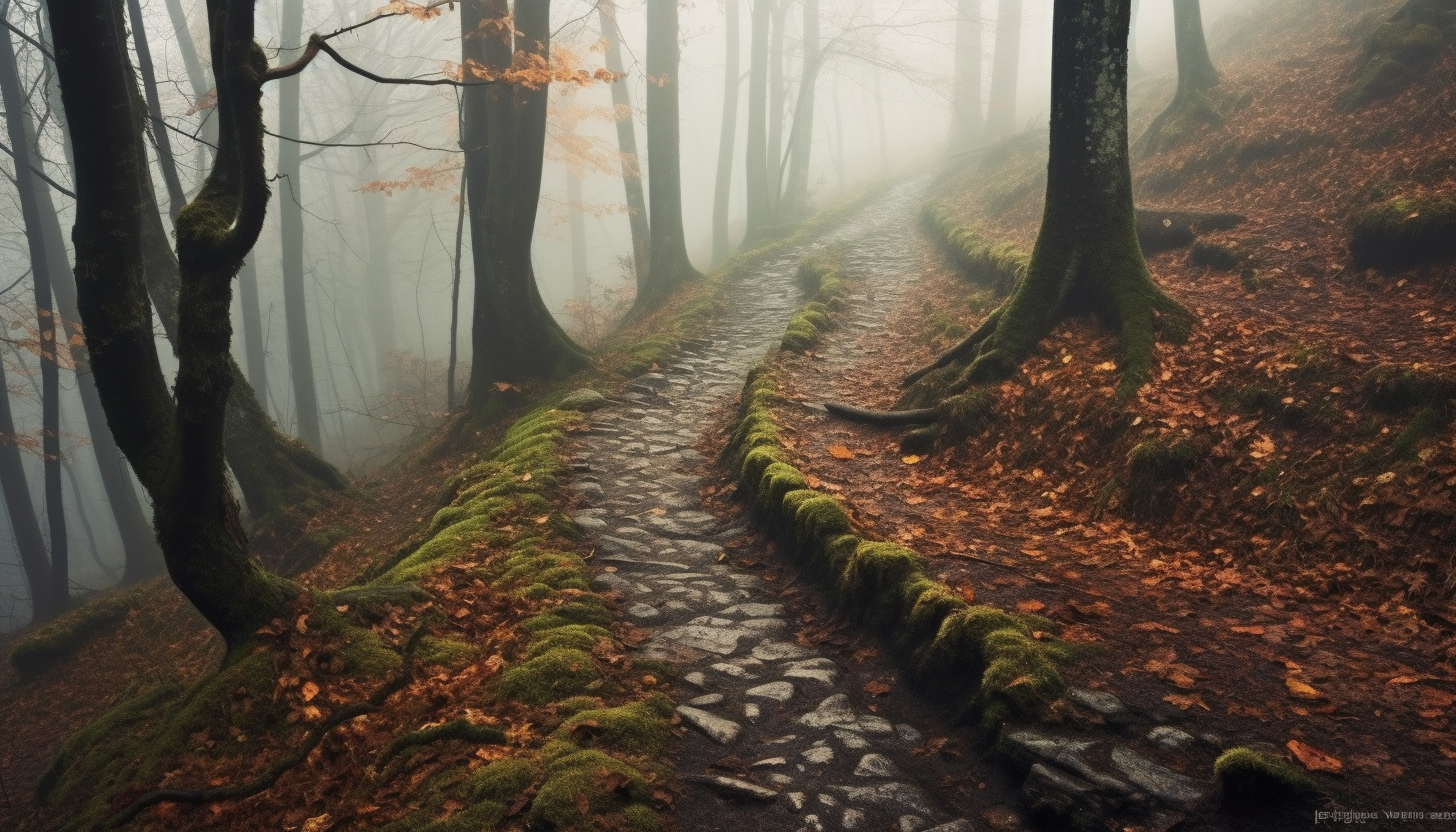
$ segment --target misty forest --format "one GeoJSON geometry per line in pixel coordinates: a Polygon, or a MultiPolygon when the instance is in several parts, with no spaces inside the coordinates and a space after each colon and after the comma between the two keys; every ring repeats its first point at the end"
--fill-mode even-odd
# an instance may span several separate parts
{"type": "Polygon", "coordinates": [[[1254,832],[1359,823],[1371,829],[1446,829],[1456,814],[1456,0],[390,0],[0,0],[0,767],[0,826],[6,829],[459,832],[481,830],[1034,832],[1254,832]]]}

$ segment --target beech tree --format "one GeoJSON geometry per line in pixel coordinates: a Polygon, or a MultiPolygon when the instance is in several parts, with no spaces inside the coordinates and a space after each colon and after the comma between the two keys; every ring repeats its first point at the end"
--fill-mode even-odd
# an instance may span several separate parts
{"type": "Polygon", "coordinates": [[[804,6],[803,55],[798,97],[794,108],[789,137],[787,173],[784,181],[777,219],[778,223],[797,222],[808,216],[809,167],[813,143],[813,123],[817,83],[825,56],[820,50],[820,17],[818,0],[803,0],[804,6]]]}
{"type": "Polygon", "coordinates": [[[621,38],[616,19],[616,9],[612,0],[599,0],[598,7],[601,31],[606,43],[605,61],[606,69],[616,77],[611,86],[625,195],[632,241],[635,274],[640,294],[647,279],[650,243],[648,210],[642,182],[640,160],[637,148],[634,113],[621,52],[621,38]]]}
{"type": "Polygon", "coordinates": [[[647,0],[647,36],[646,73],[649,79],[646,96],[647,112],[650,251],[648,261],[648,278],[639,290],[633,309],[633,315],[657,308],[681,283],[701,277],[688,258],[683,227],[680,166],[679,83],[678,0],[647,0]]]}
{"type": "Polygon", "coordinates": [[[1127,401],[1150,376],[1155,338],[1160,326],[1177,338],[1192,322],[1188,312],[1153,284],[1138,243],[1128,154],[1126,76],[1130,0],[1056,0],[1053,15],[1050,140],[1044,215],[1027,270],[1009,297],[971,334],[929,366],[911,375],[906,383],[913,386],[901,402],[935,402],[982,384],[1010,377],[1038,343],[1062,318],[1090,314],[1120,334],[1122,351],[1118,399],[1127,401]]]}
{"type": "Polygon", "coordinates": [[[1138,140],[1137,149],[1140,155],[1150,155],[1171,144],[1190,128],[1203,123],[1217,123],[1222,120],[1208,94],[1219,84],[1220,76],[1209,55],[1202,22],[1200,0],[1173,0],[1175,47],[1178,76],[1178,85],[1173,99],[1138,140]]]}
{"type": "Polygon", "coordinates": [[[955,39],[955,56],[950,136],[947,150],[952,155],[970,150],[980,143],[985,134],[985,118],[982,113],[981,91],[982,35],[980,0],[960,0],[957,7],[955,39]]]}
{"type": "Polygon", "coordinates": [[[749,82],[747,100],[747,131],[745,153],[747,213],[745,236],[741,246],[749,248],[762,242],[768,234],[773,223],[769,183],[768,107],[768,45],[773,9],[772,0],[752,0],[749,82]]]}
{"type": "Polygon", "coordinates": [[[740,85],[739,53],[740,49],[740,17],[738,0],[725,0],[725,59],[722,116],[714,195],[712,224],[713,242],[712,264],[716,266],[727,260],[731,248],[729,243],[728,218],[739,103],[738,92],[740,85]]]}
{"type": "Polygon", "coordinates": [[[990,90],[987,108],[986,139],[992,142],[1015,133],[1015,103],[1019,70],[1021,33],[1023,16],[1021,0],[1000,0],[998,11],[990,90]]]}

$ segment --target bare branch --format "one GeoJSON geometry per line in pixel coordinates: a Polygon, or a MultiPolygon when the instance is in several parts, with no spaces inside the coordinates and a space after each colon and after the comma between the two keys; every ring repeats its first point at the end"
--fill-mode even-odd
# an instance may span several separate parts
{"type": "Polygon", "coordinates": [[[465,81],[447,78],[397,78],[378,75],[349,61],[327,43],[326,37],[315,34],[310,39],[304,53],[292,63],[271,69],[265,75],[265,82],[285,78],[299,73],[311,63],[320,52],[327,54],[343,68],[372,81],[385,84],[434,86],[470,87],[496,83],[492,78],[475,81],[465,81]]]}

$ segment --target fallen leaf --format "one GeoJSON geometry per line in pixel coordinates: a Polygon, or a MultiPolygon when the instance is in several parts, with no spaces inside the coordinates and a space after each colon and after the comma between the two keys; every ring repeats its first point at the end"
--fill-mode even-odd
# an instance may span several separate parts
{"type": "Polygon", "coordinates": [[[1163,701],[1169,702],[1183,710],[1187,710],[1191,707],[1196,706],[1206,710],[1210,710],[1208,705],[1204,703],[1199,694],[1169,694],[1163,697],[1163,701]]]}
{"type": "Polygon", "coordinates": [[[1289,750],[1308,770],[1335,773],[1341,772],[1344,767],[1342,761],[1337,758],[1325,753],[1297,740],[1291,740],[1285,745],[1289,750]]]}
{"type": "Polygon", "coordinates": [[[865,692],[873,696],[881,696],[887,694],[890,690],[892,686],[882,681],[874,680],[864,684],[863,688],[865,692]]]}
{"type": "Polygon", "coordinates": [[[1144,622],[1132,625],[1131,629],[1141,631],[1158,631],[1173,634],[1179,634],[1180,630],[1158,622],[1144,622]]]}
{"type": "Polygon", "coordinates": [[[314,681],[307,681],[302,684],[301,693],[302,697],[305,702],[311,701],[319,694],[320,690],[319,686],[314,681]]]}
{"type": "Polygon", "coordinates": [[[1038,600],[1019,601],[1016,605],[1019,612],[1026,614],[1037,613],[1045,608],[1045,604],[1038,600]]]}
{"type": "Polygon", "coordinates": [[[1403,685],[1416,683],[1421,681],[1420,677],[1412,676],[1397,676],[1387,681],[1386,685],[1403,685]]]}
{"type": "Polygon", "coordinates": [[[1265,628],[1261,625],[1251,625],[1247,626],[1234,626],[1230,629],[1236,633],[1252,635],[1265,635],[1265,628]]]}
{"type": "Polygon", "coordinates": [[[908,465],[914,465],[918,463],[922,460],[922,457],[915,455],[902,456],[902,462],[908,465]]]}
{"type": "Polygon", "coordinates": [[[1325,698],[1324,695],[1305,682],[1293,676],[1286,677],[1286,686],[1292,696],[1299,699],[1314,700],[1325,698]]]}

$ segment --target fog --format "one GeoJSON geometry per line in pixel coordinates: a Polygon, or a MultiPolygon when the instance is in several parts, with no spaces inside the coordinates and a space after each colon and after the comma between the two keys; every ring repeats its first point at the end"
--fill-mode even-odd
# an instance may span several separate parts
{"type": "MultiPolygon", "coordinates": [[[[265,406],[287,433],[298,430],[284,325],[278,205],[294,199],[303,207],[305,291],[325,457],[352,475],[384,461],[412,431],[437,424],[448,408],[443,393],[461,190],[457,89],[375,84],[321,57],[302,73],[301,135],[304,160],[300,183],[276,179],[268,223],[248,262],[256,270],[266,358],[265,406]],[[369,262],[387,273],[387,295],[370,294],[369,262]]],[[[831,53],[818,80],[809,186],[809,204],[819,209],[886,177],[942,161],[949,123],[956,7],[945,0],[908,0],[898,3],[823,0],[821,41],[831,53]]],[[[596,83],[554,87],[533,259],[544,302],[572,333],[589,338],[602,326],[580,315],[582,300],[600,307],[631,300],[631,245],[609,87],[596,83]],[[569,214],[581,210],[590,298],[575,300],[569,214]],[[568,196],[568,176],[580,177],[580,201],[568,196]]],[[[715,2],[682,6],[680,88],[683,211],[688,250],[699,269],[711,269],[711,224],[725,68],[724,7],[715,2]]],[[[42,462],[36,446],[41,417],[25,225],[13,184],[7,184],[0,219],[0,304],[9,338],[1,348],[26,476],[37,512],[44,512],[42,462]]],[[[117,532],[89,445],[73,373],[63,368],[60,409],[74,593],[110,586],[121,574],[117,532]]],[[[167,132],[188,194],[194,193],[207,163],[210,109],[197,99],[167,1],[143,0],[143,9],[167,132]]],[[[452,9],[424,21],[405,15],[376,21],[330,41],[349,60],[376,73],[396,77],[434,77],[460,62],[459,22],[452,9]]],[[[1015,121],[1020,131],[1044,130],[1049,89],[1051,2],[1029,2],[1024,10],[1015,121]]],[[[17,38],[20,71],[40,127],[37,145],[47,175],[64,187],[71,182],[62,130],[38,50],[17,38]]],[[[553,45],[561,59],[594,70],[604,60],[595,4],[560,0],[552,6],[553,45]]],[[[1132,36],[1141,69],[1171,92],[1174,77],[1170,2],[1143,2],[1132,36]]],[[[29,602],[9,516],[0,511],[0,628],[19,626],[29,619],[29,602]]],[[[618,9],[628,73],[640,148],[645,148],[643,4],[632,1],[618,9]]],[[[749,12],[741,5],[739,113],[729,214],[735,242],[743,229],[749,12]]],[[[373,4],[308,1],[304,9],[303,32],[329,32],[367,20],[373,4]]],[[[786,107],[793,108],[802,57],[802,5],[785,14],[786,107]]],[[[258,3],[258,36],[274,63],[280,62],[280,1],[258,3]]],[[[468,231],[461,280],[458,346],[467,363],[472,292],[468,231]]],[[[996,2],[981,2],[984,87],[989,86],[995,43],[996,2]]],[[[180,0],[195,48],[206,63],[203,2],[180,0]]],[[[35,3],[11,4],[8,20],[25,34],[44,39],[35,3]]],[[[1220,19],[1245,4],[1234,0],[1204,0],[1204,15],[1215,51],[1220,19]]],[[[270,130],[278,131],[278,84],[270,84],[263,102],[270,130]]],[[[235,356],[247,365],[241,311],[235,298],[235,356]]],[[[70,230],[72,200],[55,193],[62,228],[70,230]]],[[[165,205],[165,182],[154,164],[155,188],[165,205]]],[[[279,142],[269,138],[270,168],[279,142]]],[[[158,328],[165,361],[171,356],[158,328]]]]}

